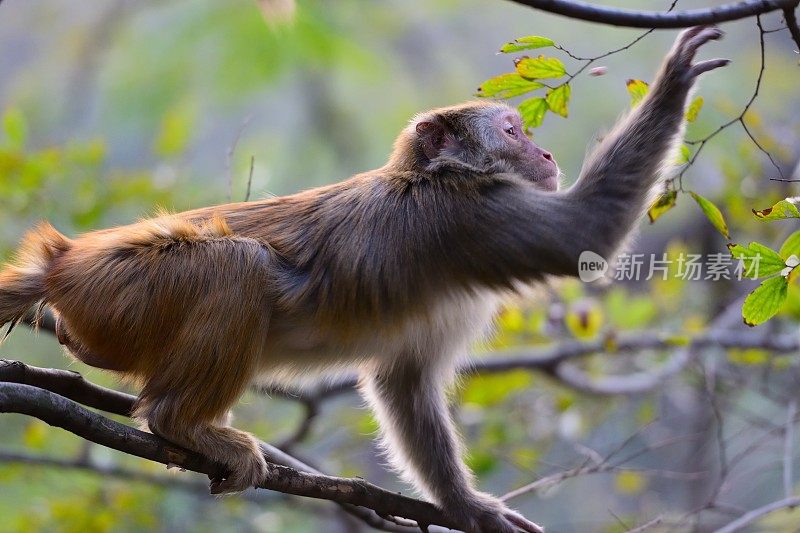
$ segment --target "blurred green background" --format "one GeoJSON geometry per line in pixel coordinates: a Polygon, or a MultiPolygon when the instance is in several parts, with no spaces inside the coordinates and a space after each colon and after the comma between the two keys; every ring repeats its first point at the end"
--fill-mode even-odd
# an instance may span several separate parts
{"type": "MultiPolygon", "coordinates": [[[[579,56],[592,56],[628,43],[642,32],[559,18],[499,0],[300,0],[293,12],[290,1],[210,0],[123,1],[7,0],[0,7],[0,256],[6,259],[25,229],[45,218],[67,234],[129,222],[163,207],[176,211],[245,197],[251,160],[253,198],[280,195],[331,182],[383,164],[396,134],[416,112],[469,99],[486,78],[514,69],[509,56],[496,54],[501,44],[522,35],[545,35],[579,56]]],[[[708,476],[653,475],[652,470],[707,472],[716,468],[709,409],[696,375],[689,371],[660,391],[637,397],[596,398],[575,392],[540,374],[520,371],[465,380],[457,413],[481,487],[497,494],[581,463],[583,446],[607,452],[648,423],[630,447],[680,434],[696,435],[646,453],[632,469],[579,477],[542,494],[522,496],[511,503],[553,532],[620,531],[655,515],[680,516],[702,501],[711,486],[708,476]]],[[[260,500],[234,497],[216,500],[199,492],[130,479],[54,467],[0,462],[0,531],[354,531],[357,526],[329,504],[260,492],[260,500]]],[[[608,331],[648,329],[683,335],[701,330],[711,317],[748,285],[737,282],[688,282],[673,279],[620,284],[593,291],[567,281],[535,304],[522,303],[503,314],[497,337],[480,350],[591,338],[608,331]]],[[[726,216],[734,241],[774,244],[798,226],[793,220],[764,225],[749,214],[797,191],[793,185],[767,181],[778,173],[736,125],[711,141],[684,178],[684,185],[714,200],[726,216]]],[[[569,181],[577,175],[587,146],[629,106],[626,79],[650,79],[677,32],[657,31],[630,49],[596,63],[608,67],[605,76],[575,78],[568,119],[550,113],[533,134],[536,142],[554,152],[569,181]]],[[[325,403],[308,437],[293,450],[333,474],[362,476],[384,487],[408,491],[386,468],[373,442],[376,424],[353,393],[325,403]]],[[[760,94],[746,120],[788,176],[800,156],[800,101],[797,60],[787,31],[767,34],[767,66],[760,94]]],[[[730,57],[734,64],[704,77],[699,90],[706,104],[686,137],[700,138],[739,113],[753,91],[759,67],[758,32],[753,19],[724,25],[727,38],[703,51],[704,57],[730,57]]],[[[1,415],[0,450],[71,459],[86,455],[98,464],[164,476],[163,467],[88,444],[67,433],[20,415],[1,415]]],[[[686,196],[676,208],[643,232],[634,248],[637,252],[725,253],[725,242],[686,196]]],[[[303,416],[302,404],[248,393],[236,411],[236,424],[273,443],[287,437],[303,416]]],[[[40,366],[70,368],[101,384],[125,388],[103,373],[66,359],[54,338],[19,328],[0,349],[0,356],[40,366]]],[[[781,469],[772,465],[733,480],[736,505],[747,506],[774,496],[781,469]]],[[[776,358],[755,351],[712,354],[745,382],[776,366],[776,358]]],[[[629,371],[665,356],[657,351],[636,359],[595,356],[587,362],[592,372],[629,371]]],[[[769,420],[783,408],[754,393],[730,398],[730,404],[769,420]]],[[[800,308],[795,285],[789,304],[769,331],[796,331],[800,308]]],[[[797,354],[780,359],[776,386],[793,391],[797,354]]],[[[668,3],[630,0],[613,4],[646,9],[667,9],[668,3]]],[[[549,49],[573,71],[580,65],[562,53],[549,49]]],[[[791,532],[796,519],[764,527],[791,532]]],[[[712,515],[696,525],[703,532],[721,518],[712,515]]],[[[767,29],[780,26],[779,15],[763,17],[767,29]]],[[[701,7],[697,2],[680,1],[678,9],[701,7]]]]}

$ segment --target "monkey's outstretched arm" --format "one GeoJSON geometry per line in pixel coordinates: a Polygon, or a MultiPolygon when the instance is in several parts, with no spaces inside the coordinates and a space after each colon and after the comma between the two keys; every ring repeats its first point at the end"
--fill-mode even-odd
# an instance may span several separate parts
{"type": "Polygon", "coordinates": [[[674,156],[674,148],[681,138],[685,124],[684,113],[690,90],[699,74],[729,64],[727,59],[715,59],[691,64],[699,47],[709,41],[721,38],[722,32],[713,25],[689,28],[680,34],[657,75],[649,93],[635,110],[611,132],[588,158],[577,182],[565,195],[568,200],[585,207],[582,218],[592,224],[594,233],[599,236],[597,252],[612,253],[642,213],[652,189],[665,167],[671,166],[670,158],[674,156]]]}
{"type": "Polygon", "coordinates": [[[710,40],[719,39],[723,32],[712,26],[690,28],[681,33],[666,58],[647,96],[602,142],[589,157],[576,184],[566,191],[550,193],[527,189],[523,192],[512,187],[499,191],[487,209],[485,224],[490,228],[476,237],[491,258],[492,271],[479,271],[478,275],[491,279],[535,277],[542,274],[577,275],[579,258],[583,251],[590,250],[608,259],[619,249],[646,207],[647,201],[664,168],[669,166],[673,148],[680,138],[684,125],[684,111],[691,87],[699,74],[728,64],[726,59],[715,59],[692,64],[697,49],[710,40]]]}

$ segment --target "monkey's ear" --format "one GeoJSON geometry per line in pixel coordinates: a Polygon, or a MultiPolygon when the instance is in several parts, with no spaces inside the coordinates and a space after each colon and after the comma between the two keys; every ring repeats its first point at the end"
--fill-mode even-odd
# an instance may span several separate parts
{"type": "Polygon", "coordinates": [[[442,150],[447,146],[450,137],[446,129],[442,124],[435,120],[423,120],[416,124],[415,130],[419,138],[422,149],[426,157],[431,160],[439,156],[442,150]]]}

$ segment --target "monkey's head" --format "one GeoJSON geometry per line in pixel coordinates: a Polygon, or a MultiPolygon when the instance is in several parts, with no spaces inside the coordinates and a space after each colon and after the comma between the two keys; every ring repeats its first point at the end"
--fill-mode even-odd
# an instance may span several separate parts
{"type": "Polygon", "coordinates": [[[414,118],[398,140],[393,158],[397,162],[402,159],[414,166],[416,170],[434,172],[445,170],[484,173],[511,173],[518,174],[542,190],[553,191],[558,189],[559,169],[551,153],[537,146],[525,133],[519,112],[502,103],[478,101],[434,110],[420,114],[414,118]]]}

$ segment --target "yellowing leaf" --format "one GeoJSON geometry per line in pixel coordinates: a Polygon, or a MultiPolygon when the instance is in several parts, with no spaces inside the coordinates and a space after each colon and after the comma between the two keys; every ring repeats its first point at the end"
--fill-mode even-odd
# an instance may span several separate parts
{"type": "Polygon", "coordinates": [[[659,196],[649,209],[648,214],[651,224],[653,223],[665,213],[676,206],[677,191],[671,190],[673,191],[668,191],[659,196]]]}
{"type": "Polygon", "coordinates": [[[646,488],[647,482],[644,476],[637,472],[624,470],[615,475],[615,486],[617,491],[622,494],[629,495],[635,495],[641,493],[646,488]]]}
{"type": "Polygon", "coordinates": [[[506,73],[492,78],[482,83],[478,90],[477,96],[482,97],[494,97],[504,99],[515,97],[543,87],[543,84],[523,78],[518,73],[506,73]]]}
{"type": "Polygon", "coordinates": [[[498,324],[501,330],[512,333],[519,333],[525,330],[525,317],[521,310],[517,307],[512,307],[505,310],[500,316],[498,320],[498,324]]]}
{"type": "Polygon", "coordinates": [[[753,210],[753,214],[760,220],[773,220],[791,218],[800,218],[800,211],[798,208],[798,204],[800,204],[800,197],[790,197],[776,203],[772,206],[761,210],[753,210]]]}
{"type": "Polygon", "coordinates": [[[770,355],[767,351],[759,349],[732,349],[728,354],[728,360],[734,364],[745,366],[765,365],[770,359],[770,355]]]}
{"type": "Polygon", "coordinates": [[[566,83],[553,89],[548,90],[546,97],[547,104],[550,110],[559,115],[565,118],[568,116],[568,104],[571,93],[571,89],[570,85],[566,83]]]}
{"type": "Polygon", "coordinates": [[[519,104],[518,109],[522,117],[523,123],[526,128],[535,128],[541,125],[545,114],[548,109],[546,99],[539,97],[528,99],[519,104]]]}
{"type": "Polygon", "coordinates": [[[539,36],[524,36],[516,39],[512,42],[507,43],[502,46],[500,50],[501,53],[512,53],[530,49],[534,49],[553,46],[555,42],[548,38],[539,36]]]}
{"type": "Polygon", "coordinates": [[[719,209],[710,201],[694,192],[690,193],[708,219],[712,224],[726,239],[730,237],[728,228],[723,216],[719,209]]]}
{"type": "Polygon", "coordinates": [[[529,388],[533,379],[531,374],[523,370],[516,370],[506,373],[493,375],[487,374],[473,376],[468,379],[462,391],[462,402],[483,406],[491,406],[501,404],[509,395],[529,388]]]}
{"type": "Polygon", "coordinates": [[[629,79],[626,83],[626,87],[631,97],[631,107],[634,108],[639,104],[649,91],[649,87],[647,83],[641,80],[635,79],[629,79]]]}
{"type": "Polygon", "coordinates": [[[603,314],[600,308],[596,306],[592,306],[570,311],[565,315],[565,323],[570,332],[577,338],[582,339],[588,339],[596,336],[603,324],[604,319],[603,314]]]}
{"type": "Polygon", "coordinates": [[[688,122],[694,122],[696,119],[704,103],[704,98],[698,95],[691,103],[688,108],[686,112],[685,117],[688,122]]]}
{"type": "Polygon", "coordinates": [[[764,281],[752,292],[746,298],[742,310],[742,315],[745,323],[749,326],[756,326],[768,320],[776,314],[783,305],[787,298],[788,280],[782,276],[775,276],[764,281]]]}
{"type": "Polygon", "coordinates": [[[733,257],[743,262],[745,276],[754,278],[771,276],[782,271],[786,266],[784,261],[777,252],[762,244],[755,242],[751,242],[747,247],[729,242],[727,246],[732,256],[733,257]]]}
{"type": "Polygon", "coordinates": [[[47,441],[47,424],[38,420],[32,420],[25,428],[23,435],[23,441],[26,447],[38,450],[44,448],[47,441]]]}
{"type": "Polygon", "coordinates": [[[556,78],[562,77],[567,73],[564,65],[558,58],[550,58],[540,55],[538,58],[524,57],[518,60],[515,64],[517,72],[524,78],[533,79],[556,78]]]}

